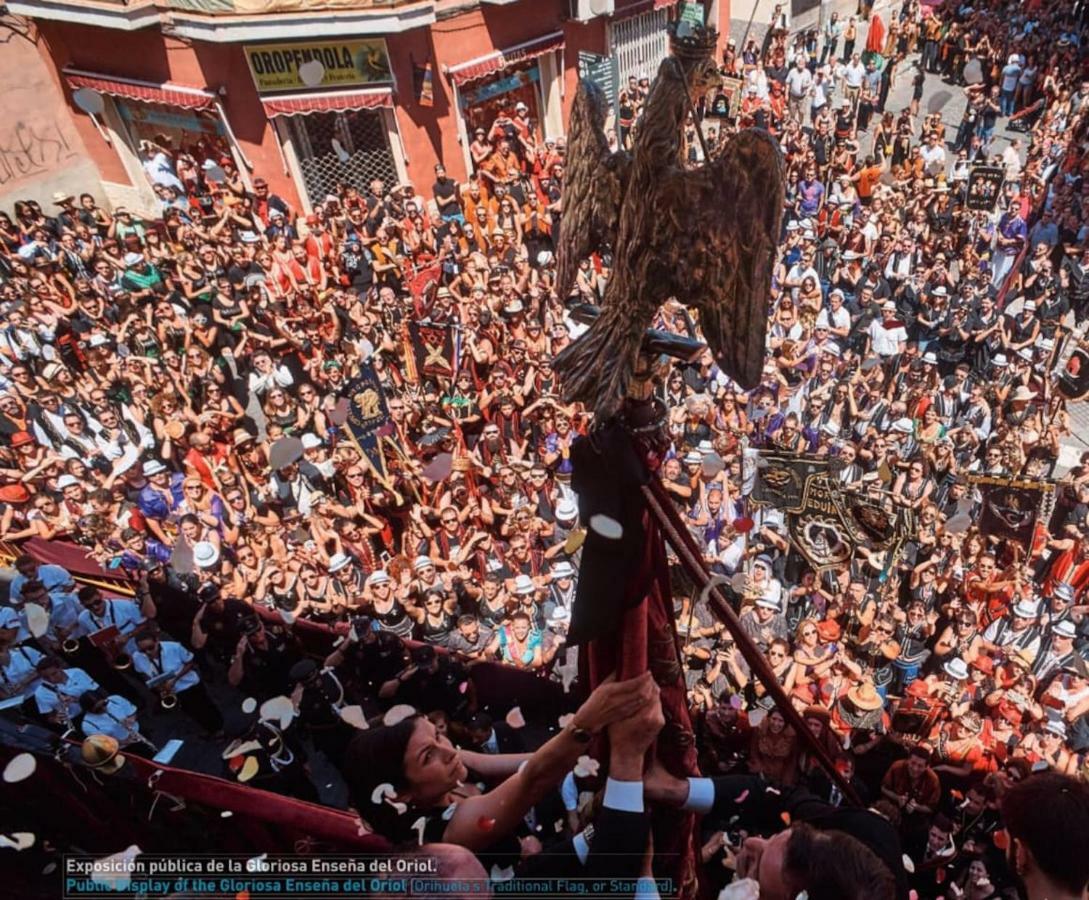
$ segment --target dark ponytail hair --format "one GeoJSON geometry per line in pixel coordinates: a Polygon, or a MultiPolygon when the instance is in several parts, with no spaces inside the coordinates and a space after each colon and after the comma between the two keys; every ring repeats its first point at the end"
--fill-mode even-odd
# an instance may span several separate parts
{"type": "Polygon", "coordinates": [[[408,786],[405,776],[405,754],[420,715],[416,713],[391,726],[382,725],[361,731],[352,738],[345,752],[343,770],[348,785],[350,802],[363,820],[379,833],[394,839],[407,828],[407,823],[398,821],[409,817],[398,813],[396,808],[388,802],[374,803],[371,798],[376,787],[387,783],[400,793],[408,786]]]}

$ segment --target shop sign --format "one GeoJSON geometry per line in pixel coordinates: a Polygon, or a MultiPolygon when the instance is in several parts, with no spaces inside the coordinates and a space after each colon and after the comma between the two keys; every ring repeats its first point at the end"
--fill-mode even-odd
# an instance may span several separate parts
{"type": "Polygon", "coordinates": [[[130,104],[123,101],[116,103],[122,117],[131,126],[149,126],[166,130],[173,130],[182,132],[214,134],[224,136],[225,132],[219,119],[211,116],[202,116],[181,111],[169,111],[141,103],[130,104]]]}
{"type": "Polygon", "coordinates": [[[244,52],[258,91],[264,93],[365,86],[392,83],[392,77],[386,43],[381,39],[352,40],[253,45],[244,45],[244,52]],[[319,84],[307,84],[299,74],[300,67],[311,61],[318,61],[325,70],[319,84]]]}
{"type": "Polygon", "coordinates": [[[681,4],[680,22],[686,23],[695,27],[703,27],[705,20],[705,12],[703,3],[690,1],[681,4]]]}
{"type": "Polygon", "coordinates": [[[516,72],[510,75],[472,89],[462,89],[460,96],[462,107],[466,108],[478,105],[498,96],[515,91],[532,82],[536,82],[540,80],[539,68],[535,65],[528,69],[516,72]]]}
{"type": "Polygon", "coordinates": [[[617,86],[619,78],[618,69],[618,61],[615,56],[604,56],[584,51],[580,51],[578,55],[578,64],[580,77],[595,83],[603,91],[611,106],[615,106],[617,101],[617,86]]]}

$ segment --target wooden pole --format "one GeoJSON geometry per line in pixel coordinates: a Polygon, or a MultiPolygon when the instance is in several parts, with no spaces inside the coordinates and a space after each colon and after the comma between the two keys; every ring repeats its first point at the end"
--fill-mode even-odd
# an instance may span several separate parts
{"type": "Polygon", "coordinates": [[[750,637],[742,628],[737,615],[712,579],[686,528],[680,521],[660,482],[653,477],[649,484],[643,485],[641,489],[650,512],[661,528],[665,538],[677,555],[683,567],[698,589],[707,593],[717,614],[732,636],[754,675],[758,678],[774,701],[778,710],[794,729],[800,740],[813,754],[850,803],[861,807],[861,800],[853,787],[837,768],[825,748],[811,732],[781,686],[770,664],[750,637]]]}

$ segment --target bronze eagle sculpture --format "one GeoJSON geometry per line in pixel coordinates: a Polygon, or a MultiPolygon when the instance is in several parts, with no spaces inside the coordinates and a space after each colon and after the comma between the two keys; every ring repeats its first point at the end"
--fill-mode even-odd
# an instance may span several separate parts
{"type": "Polygon", "coordinates": [[[610,151],[604,129],[608,106],[603,92],[591,82],[581,81],[571,114],[558,255],[557,290],[565,300],[574,286],[580,262],[594,252],[611,249],[613,260],[600,315],[587,332],[557,355],[554,366],[561,377],[565,399],[583,401],[601,419],[617,411],[627,392],[645,332],[662,303],[673,298],[698,310],[702,334],[722,369],[745,389],[756,387],[762,375],[770,285],[785,198],[785,177],[782,155],[775,140],[764,130],[747,129],[733,136],[718,155],[695,168],[685,165],[683,131],[694,100],[722,82],[712,59],[716,36],[714,30],[689,27],[687,35],[671,32],[671,56],[662,61],[637,126],[632,151],[610,151]]]}

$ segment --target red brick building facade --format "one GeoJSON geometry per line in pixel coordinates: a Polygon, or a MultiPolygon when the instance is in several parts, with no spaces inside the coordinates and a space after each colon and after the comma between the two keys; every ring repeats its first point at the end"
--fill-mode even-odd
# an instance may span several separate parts
{"type": "MultiPolygon", "coordinates": [[[[665,24],[682,13],[677,0],[483,0],[456,3],[443,0],[277,0],[248,15],[245,0],[101,0],[17,0],[8,8],[33,20],[42,37],[38,46],[70,102],[74,121],[112,201],[147,207],[155,202],[141,171],[140,143],[165,135],[179,147],[205,140],[229,152],[245,177],[264,176],[274,191],[305,208],[322,199],[340,179],[362,185],[372,177],[412,183],[429,193],[435,162],[443,162],[456,179],[467,173],[472,128],[522,100],[545,138],[561,134],[580,73],[590,72],[615,93],[631,74],[652,76],[666,51],[665,24]]],[[[718,0],[713,10],[724,33],[730,16],[728,0],[718,0]]]]}

